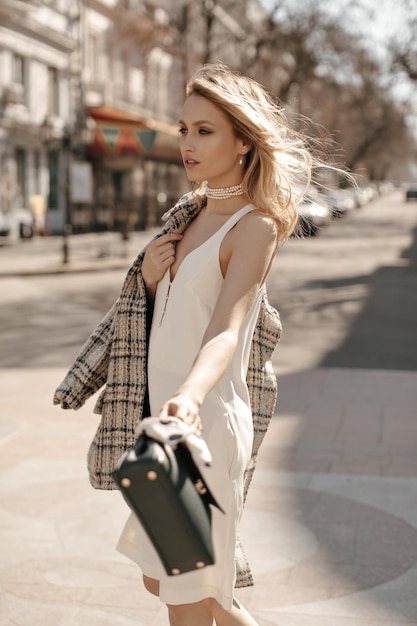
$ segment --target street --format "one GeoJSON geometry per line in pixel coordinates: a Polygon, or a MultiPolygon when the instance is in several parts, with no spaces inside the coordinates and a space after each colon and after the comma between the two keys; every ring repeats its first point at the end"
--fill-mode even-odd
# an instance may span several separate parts
{"type": "MultiPolygon", "coordinates": [[[[405,203],[402,192],[396,191],[388,196],[382,197],[342,219],[335,221],[317,237],[289,241],[278,253],[268,281],[269,300],[280,312],[284,329],[283,338],[274,356],[274,365],[277,372],[290,372],[317,366],[417,370],[417,326],[415,319],[417,310],[416,253],[417,206],[405,203]]],[[[126,268],[111,271],[89,272],[39,276],[1,278],[2,304],[0,315],[0,367],[16,367],[69,366],[79,347],[116,298],[121,287],[126,268]]],[[[0,247],[0,273],[3,259],[7,258],[8,266],[23,264],[19,255],[32,253],[35,248],[37,264],[42,255],[52,264],[60,259],[59,242],[53,241],[23,242],[14,249],[0,247]]],[[[110,241],[120,251],[116,233],[111,240],[99,235],[73,237],[73,256],[77,260],[103,255],[103,241],[110,241]]],[[[150,238],[151,233],[135,233],[129,243],[128,257],[132,258],[150,238]]]]}
{"type": "MultiPolygon", "coordinates": [[[[273,358],[279,384],[277,408],[262,446],[239,532],[254,575],[255,585],[236,593],[261,626],[415,626],[417,622],[417,419],[417,360],[416,351],[417,273],[416,256],[417,204],[406,203],[398,190],[331,224],[318,238],[291,240],[278,254],[268,281],[270,300],[280,311],[285,332],[273,358]]],[[[83,342],[117,296],[129,261],[152,233],[136,233],[124,250],[114,234],[77,236],[71,239],[72,264],[68,272],[60,267],[61,242],[54,238],[0,247],[0,279],[2,299],[0,319],[0,626],[167,626],[166,608],[142,589],[138,567],[114,550],[129,511],[118,492],[93,491],[87,481],[86,454],[99,420],[92,412],[93,399],[78,411],[64,411],[52,405],[52,395],[83,342]]]]}
{"type": "Polygon", "coordinates": [[[278,256],[271,276],[269,292],[271,301],[280,311],[284,328],[283,340],[276,353],[275,364],[279,370],[295,370],[316,366],[411,370],[417,370],[417,326],[416,322],[417,306],[417,205],[404,202],[404,193],[396,191],[335,222],[318,237],[291,243],[278,256]]]}
{"type": "MultiPolygon", "coordinates": [[[[178,266],[191,241],[200,242],[199,262],[210,271],[187,302],[202,273],[189,258],[195,281],[184,272],[180,290],[168,287],[157,318],[163,323],[156,356],[158,404],[189,358],[195,335],[184,314],[180,331],[170,327],[170,313],[199,310],[193,321],[202,321],[221,278],[212,268],[211,244],[223,237],[223,229],[201,244],[249,196],[255,205],[266,208],[300,196],[295,232],[269,263],[266,284],[269,302],[279,314],[284,329],[270,361],[260,368],[271,341],[267,328],[254,334],[252,413],[260,416],[252,439],[250,411],[236,353],[226,373],[231,381],[218,380],[216,407],[206,398],[202,433],[214,459],[200,471],[222,513],[242,501],[237,473],[253,444],[261,444],[247,492],[240,520],[223,516],[224,530],[213,529],[215,568],[195,557],[203,585],[175,562],[178,586],[169,584],[161,599],[176,602],[202,596],[232,605],[231,616],[201,617],[201,625],[306,626],[417,626],[417,1],[295,2],[291,0],[154,0],[0,1],[0,626],[161,626],[191,624],[199,609],[172,609],[145,589],[140,568],[116,549],[122,532],[134,549],[127,501],[110,478],[102,490],[91,487],[106,464],[111,472],[125,448],[123,438],[141,419],[140,384],[146,366],[140,352],[146,343],[130,267],[159,232],[166,212],[179,231],[197,213],[188,200],[170,208],[187,189],[211,199],[181,248],[173,246],[178,266]],[[248,564],[245,588],[230,589],[235,530],[248,564]],[[121,291],[117,333],[87,340],[119,298],[121,291]],[[53,402],[64,381],[83,388],[68,411],[53,402]],[[86,342],[93,343],[92,358],[77,360],[78,372],[67,376],[86,342]],[[263,385],[265,374],[277,384],[277,400],[263,385]],[[240,602],[254,618],[241,617],[240,602]]],[[[223,244],[234,253],[219,308],[224,312],[243,278],[253,275],[270,243],[270,230],[248,218],[223,244]]],[[[246,352],[251,310],[242,325],[236,347],[246,352]]],[[[180,543],[168,514],[159,520],[171,541],[180,543]]],[[[171,246],[155,246],[157,265],[171,254],[171,246]]],[[[130,486],[144,499],[136,481],[130,486]]]]}

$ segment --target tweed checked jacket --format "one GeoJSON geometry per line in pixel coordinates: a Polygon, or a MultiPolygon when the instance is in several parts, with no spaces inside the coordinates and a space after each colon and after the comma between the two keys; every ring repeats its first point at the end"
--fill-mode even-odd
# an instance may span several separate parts
{"type": "MultiPolygon", "coordinates": [[[[144,282],[140,271],[144,254],[143,250],[137,257],[128,271],[119,298],[88,339],[64,380],[55,392],[54,403],[65,409],[79,409],[89,397],[104,386],[93,411],[101,415],[101,421],[88,453],[88,465],[90,481],[94,489],[117,489],[111,474],[123,452],[134,444],[137,423],[144,415],[147,393],[147,344],[149,329],[149,313],[144,282]]],[[[245,476],[245,499],[253,474],[259,447],[267,430],[276,402],[277,384],[271,361],[272,354],[281,335],[281,326],[278,312],[270,306],[265,295],[262,301],[258,320],[254,333],[247,376],[254,426],[254,440],[251,460],[245,476]]],[[[205,204],[205,199],[199,201],[190,193],[182,197],[174,207],[164,215],[165,226],[156,237],[173,232],[182,233],[205,204]]],[[[239,545],[237,551],[237,586],[245,586],[253,584],[249,567],[239,545]]]]}

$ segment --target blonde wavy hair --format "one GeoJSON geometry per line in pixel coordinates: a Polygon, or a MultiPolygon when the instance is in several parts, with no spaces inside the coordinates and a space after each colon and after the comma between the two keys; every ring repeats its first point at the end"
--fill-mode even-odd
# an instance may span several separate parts
{"type": "MultiPolygon", "coordinates": [[[[205,97],[220,109],[231,122],[236,136],[245,140],[251,147],[246,156],[245,170],[242,182],[244,192],[257,209],[274,220],[277,225],[280,243],[285,242],[294,230],[297,222],[297,208],[310,182],[313,159],[301,136],[290,128],[283,110],[274,100],[264,87],[252,79],[232,70],[222,64],[210,64],[202,67],[189,80],[186,87],[186,96],[197,95],[205,97]]],[[[195,196],[203,196],[205,187],[204,181],[194,188],[195,196]]]]}

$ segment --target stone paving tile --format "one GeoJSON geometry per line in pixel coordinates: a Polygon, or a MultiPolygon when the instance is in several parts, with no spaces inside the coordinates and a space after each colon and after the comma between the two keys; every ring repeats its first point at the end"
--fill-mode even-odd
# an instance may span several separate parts
{"type": "Polygon", "coordinates": [[[288,613],[284,614],[268,616],[266,612],[259,613],[265,621],[262,623],[266,626],[271,626],[275,625],[280,626],[389,626],[416,625],[415,621],[393,618],[383,619],[361,618],[360,623],[356,619],[343,616],[312,616],[307,613],[299,615],[292,615],[288,613]]]}
{"type": "Polygon", "coordinates": [[[417,463],[416,459],[397,459],[399,460],[394,460],[388,465],[383,467],[381,471],[381,476],[415,476],[417,472],[417,463]]]}
{"type": "MultiPolygon", "coordinates": [[[[239,598],[258,616],[259,626],[367,626],[417,624],[417,487],[410,453],[414,444],[412,428],[408,438],[402,433],[413,412],[401,406],[401,427],[396,438],[374,440],[376,412],[368,409],[369,395],[362,390],[368,376],[370,386],[397,386],[402,377],[371,372],[358,376],[356,372],[316,370],[287,378],[293,397],[283,390],[280,397],[286,413],[274,417],[265,441],[240,531],[255,577],[255,587],[239,591],[239,598]],[[350,425],[341,430],[342,416],[349,414],[351,420],[369,420],[368,438],[355,441],[352,433],[361,431],[350,425]],[[402,467],[410,473],[396,478],[394,470],[402,467]],[[378,475],[380,467],[389,469],[392,475],[378,475]],[[334,411],[338,416],[335,427],[331,419],[334,411]],[[341,392],[337,406],[335,388],[341,392]],[[357,475],[361,467],[368,475],[357,475]],[[312,390],[312,397],[306,397],[307,390],[312,390]]],[[[51,393],[64,372],[48,369],[10,371],[3,369],[0,379],[0,424],[6,418],[0,460],[0,626],[167,626],[166,609],[143,589],[138,568],[113,549],[128,512],[118,493],[92,491],[86,475],[85,454],[98,422],[92,413],[92,403],[77,412],[63,412],[51,405],[51,393]]],[[[400,388],[411,402],[415,378],[406,373],[400,388]]],[[[394,404],[386,410],[395,414],[394,404]]]]}
{"type": "Polygon", "coordinates": [[[110,268],[128,268],[130,264],[137,254],[160,229],[151,228],[146,231],[137,231],[132,233],[128,242],[123,242],[119,233],[114,232],[81,234],[71,237],[69,241],[70,249],[70,262],[66,265],[62,265],[62,237],[54,236],[43,238],[33,238],[30,242],[30,246],[14,246],[2,247],[0,277],[4,277],[20,275],[29,276],[36,274],[48,274],[68,272],[93,271],[110,268]]]}
{"type": "Polygon", "coordinates": [[[276,468],[291,471],[318,473],[345,473],[369,475],[389,475],[390,471],[397,476],[417,475],[417,457],[415,453],[417,442],[417,373],[413,372],[351,370],[318,368],[312,372],[299,372],[282,377],[276,413],[270,428],[271,435],[267,441],[274,441],[275,449],[265,451],[267,462],[273,463],[276,468]]]}

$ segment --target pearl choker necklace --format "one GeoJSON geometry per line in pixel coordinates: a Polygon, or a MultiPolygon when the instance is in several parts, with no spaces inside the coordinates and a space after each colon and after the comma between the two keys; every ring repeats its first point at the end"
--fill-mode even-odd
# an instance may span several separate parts
{"type": "Polygon", "coordinates": [[[234,186],[223,188],[210,188],[208,185],[206,188],[206,197],[213,199],[227,199],[231,197],[236,196],[243,195],[243,190],[242,183],[234,186]]]}

